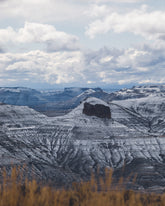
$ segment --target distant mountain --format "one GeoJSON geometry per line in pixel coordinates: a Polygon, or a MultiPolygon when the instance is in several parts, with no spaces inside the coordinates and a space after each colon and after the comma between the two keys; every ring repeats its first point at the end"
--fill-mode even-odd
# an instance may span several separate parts
{"type": "Polygon", "coordinates": [[[145,86],[137,86],[133,87],[130,89],[122,89],[118,91],[110,93],[109,101],[118,100],[133,99],[137,98],[141,98],[154,95],[161,96],[165,96],[165,85],[150,85],[145,86]]]}
{"type": "Polygon", "coordinates": [[[1,87],[0,90],[0,102],[13,105],[26,106],[32,107],[37,104],[39,104],[46,103],[47,101],[42,95],[42,93],[36,90],[28,88],[20,87],[1,87]]]}
{"type": "MultiPolygon", "coordinates": [[[[64,91],[52,91],[50,90],[46,91],[42,91],[42,96],[49,102],[59,102],[66,101],[70,99],[79,95],[87,90],[91,89],[89,88],[84,88],[74,87],[70,87],[68,88],[64,88],[64,91]]],[[[93,88],[93,90],[97,92],[101,92],[103,90],[99,88],[93,88]]]]}
{"type": "MultiPolygon", "coordinates": [[[[38,111],[40,111],[44,113],[49,116],[58,116],[58,112],[61,115],[65,114],[69,112],[80,104],[81,102],[89,97],[95,97],[101,99],[106,102],[109,102],[118,101],[130,99],[135,100],[147,97],[151,97],[151,99],[153,95],[164,98],[165,92],[165,85],[158,86],[154,85],[150,85],[152,86],[140,86],[134,87],[130,89],[122,89],[118,91],[110,93],[105,92],[102,90],[98,88],[99,89],[84,89],[85,91],[79,94],[64,101],[65,100],[56,101],[52,101],[44,104],[36,105],[38,106],[33,108],[37,110],[38,111]]],[[[62,100],[62,96],[65,96],[65,89],[64,92],[60,94],[62,100]]]]}
{"type": "MultiPolygon", "coordinates": [[[[84,89],[84,92],[81,93],[76,96],[73,97],[67,100],[59,101],[54,101],[43,104],[38,105],[35,107],[33,108],[36,110],[44,113],[49,116],[58,116],[58,114],[60,114],[62,115],[69,112],[73,109],[79,105],[80,105],[81,102],[89,97],[95,97],[106,100],[108,101],[109,97],[109,94],[105,92],[98,88],[96,89],[84,89]]],[[[64,96],[65,90],[64,93],[61,95],[64,96]]],[[[67,94],[68,92],[70,90],[67,90],[67,94]]]]}
{"type": "Polygon", "coordinates": [[[28,106],[32,108],[49,116],[57,116],[65,114],[69,112],[76,107],[85,99],[89,97],[94,97],[99,98],[107,102],[130,99],[136,99],[143,98],[154,95],[161,96],[163,97],[165,89],[165,86],[161,85],[162,86],[156,86],[152,85],[150,86],[140,86],[134,87],[130,89],[123,89],[115,92],[109,93],[105,92],[99,88],[80,88],[74,87],[66,88],[62,91],[49,90],[47,91],[38,91],[33,89],[20,87],[16,87],[0,88],[0,102],[13,105],[28,106]]]}
{"type": "MultiPolygon", "coordinates": [[[[75,87],[65,88],[64,91],[56,91],[52,90],[46,91],[38,91],[33,89],[22,87],[1,87],[0,90],[0,102],[3,103],[13,105],[24,106],[28,106],[41,112],[54,112],[52,116],[57,116],[56,112],[59,112],[56,110],[68,110],[68,108],[73,108],[73,107],[69,101],[73,102],[75,105],[74,107],[81,102],[75,103],[74,103],[71,99],[90,89],[91,88],[79,88],[75,87]],[[68,106],[66,106],[67,104],[67,100],[68,102],[68,106]],[[63,107],[61,106],[64,105],[63,107]]],[[[92,90],[99,93],[104,92],[99,88],[93,88],[92,90]]]]}

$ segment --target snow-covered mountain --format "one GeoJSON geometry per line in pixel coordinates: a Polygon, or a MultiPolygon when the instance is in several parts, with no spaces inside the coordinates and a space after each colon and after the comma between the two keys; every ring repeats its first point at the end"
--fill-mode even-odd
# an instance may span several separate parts
{"type": "Polygon", "coordinates": [[[83,100],[88,98],[89,97],[95,97],[104,100],[105,102],[109,102],[125,100],[129,100],[131,99],[136,101],[138,99],[149,97],[153,100],[155,98],[151,98],[154,96],[159,98],[160,97],[164,98],[165,94],[165,85],[155,86],[157,85],[153,85],[149,86],[137,86],[130,89],[122,89],[119,91],[114,92],[110,93],[105,92],[102,90],[98,88],[99,89],[84,89],[84,91],[78,94],[67,99],[63,98],[62,97],[68,89],[64,90],[64,93],[60,93],[61,97],[57,102],[55,98],[54,101],[50,101],[47,103],[41,104],[34,107],[32,107],[38,111],[42,112],[49,116],[57,116],[59,112],[59,114],[64,114],[69,112],[73,109],[77,107],[83,100]]]}
{"type": "MultiPolygon", "coordinates": [[[[137,187],[142,188],[165,187],[165,176],[164,172],[165,166],[165,103],[164,87],[143,87],[139,90],[145,95],[136,97],[136,88],[131,89],[132,93],[126,90],[119,91],[121,97],[112,101],[106,96],[106,102],[95,97],[90,97],[85,100],[81,99],[82,103],[65,116],[53,117],[47,117],[27,107],[15,106],[0,104],[0,167],[5,166],[10,167],[11,162],[15,164],[26,164],[29,170],[39,178],[47,180],[50,179],[52,183],[61,185],[82,179],[88,179],[92,171],[97,171],[98,166],[101,172],[106,167],[112,167],[115,171],[115,176],[123,175],[127,177],[132,173],[137,173],[137,187]],[[105,115],[99,117],[100,112],[105,115]],[[125,170],[122,169],[125,165],[125,170]],[[153,92],[150,91],[154,88],[153,92]]],[[[94,90],[85,90],[89,94],[95,94],[94,90]]],[[[82,97],[84,93],[77,96],[82,97]]]]}
{"type": "Polygon", "coordinates": [[[42,112],[47,115],[50,116],[59,116],[58,114],[62,115],[69,112],[73,109],[77,107],[83,100],[88,98],[89,97],[96,97],[103,100],[108,101],[109,99],[109,94],[98,88],[94,89],[84,89],[84,91],[77,95],[71,98],[64,101],[65,100],[57,101],[52,101],[45,104],[38,105],[35,107],[33,108],[36,110],[42,112]]]}
{"type": "Polygon", "coordinates": [[[37,104],[42,104],[47,102],[45,98],[43,98],[40,92],[36,90],[28,88],[22,87],[1,87],[0,90],[0,102],[13,105],[26,106],[28,106],[32,107],[37,104]]]}
{"type": "Polygon", "coordinates": [[[130,89],[122,89],[119,91],[114,92],[110,94],[110,99],[108,100],[114,101],[112,100],[117,100],[134,99],[141,98],[149,96],[154,96],[152,95],[159,96],[165,96],[165,85],[150,85],[145,86],[135,86],[130,89]]]}

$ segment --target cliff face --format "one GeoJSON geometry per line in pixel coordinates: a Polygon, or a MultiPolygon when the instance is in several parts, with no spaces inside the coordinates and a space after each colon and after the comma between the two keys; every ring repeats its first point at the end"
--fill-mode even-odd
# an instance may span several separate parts
{"type": "Polygon", "coordinates": [[[89,103],[85,102],[84,104],[83,113],[89,116],[95,116],[101,118],[106,118],[110,119],[111,118],[111,114],[110,109],[108,106],[105,106],[101,104],[97,104],[93,105],[89,103]]]}

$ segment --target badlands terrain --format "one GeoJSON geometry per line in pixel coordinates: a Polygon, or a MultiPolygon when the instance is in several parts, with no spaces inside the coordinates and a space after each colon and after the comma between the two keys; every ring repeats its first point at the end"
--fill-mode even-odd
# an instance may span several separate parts
{"type": "Polygon", "coordinates": [[[41,91],[25,88],[0,88],[0,168],[6,167],[9,171],[12,165],[26,165],[29,177],[34,176],[41,180],[58,186],[69,185],[74,181],[87,180],[90,176],[92,171],[97,173],[99,167],[101,175],[105,168],[113,168],[114,172],[114,178],[124,177],[127,181],[126,186],[141,190],[146,189],[151,191],[160,190],[164,190],[165,186],[165,85],[152,85],[150,86],[139,86],[110,93],[108,93],[99,88],[67,88],[63,91],[41,91]],[[132,186],[131,179],[135,173],[137,175],[136,182],[132,186]],[[129,182],[127,177],[130,177],[129,182]]]}

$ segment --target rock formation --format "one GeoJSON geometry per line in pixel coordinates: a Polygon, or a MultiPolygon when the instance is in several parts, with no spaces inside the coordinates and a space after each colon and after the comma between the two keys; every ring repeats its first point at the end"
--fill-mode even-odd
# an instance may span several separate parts
{"type": "Polygon", "coordinates": [[[95,116],[101,118],[106,118],[110,119],[111,118],[111,114],[110,109],[109,107],[101,104],[97,104],[93,105],[87,102],[84,103],[83,113],[89,116],[95,116]]]}

